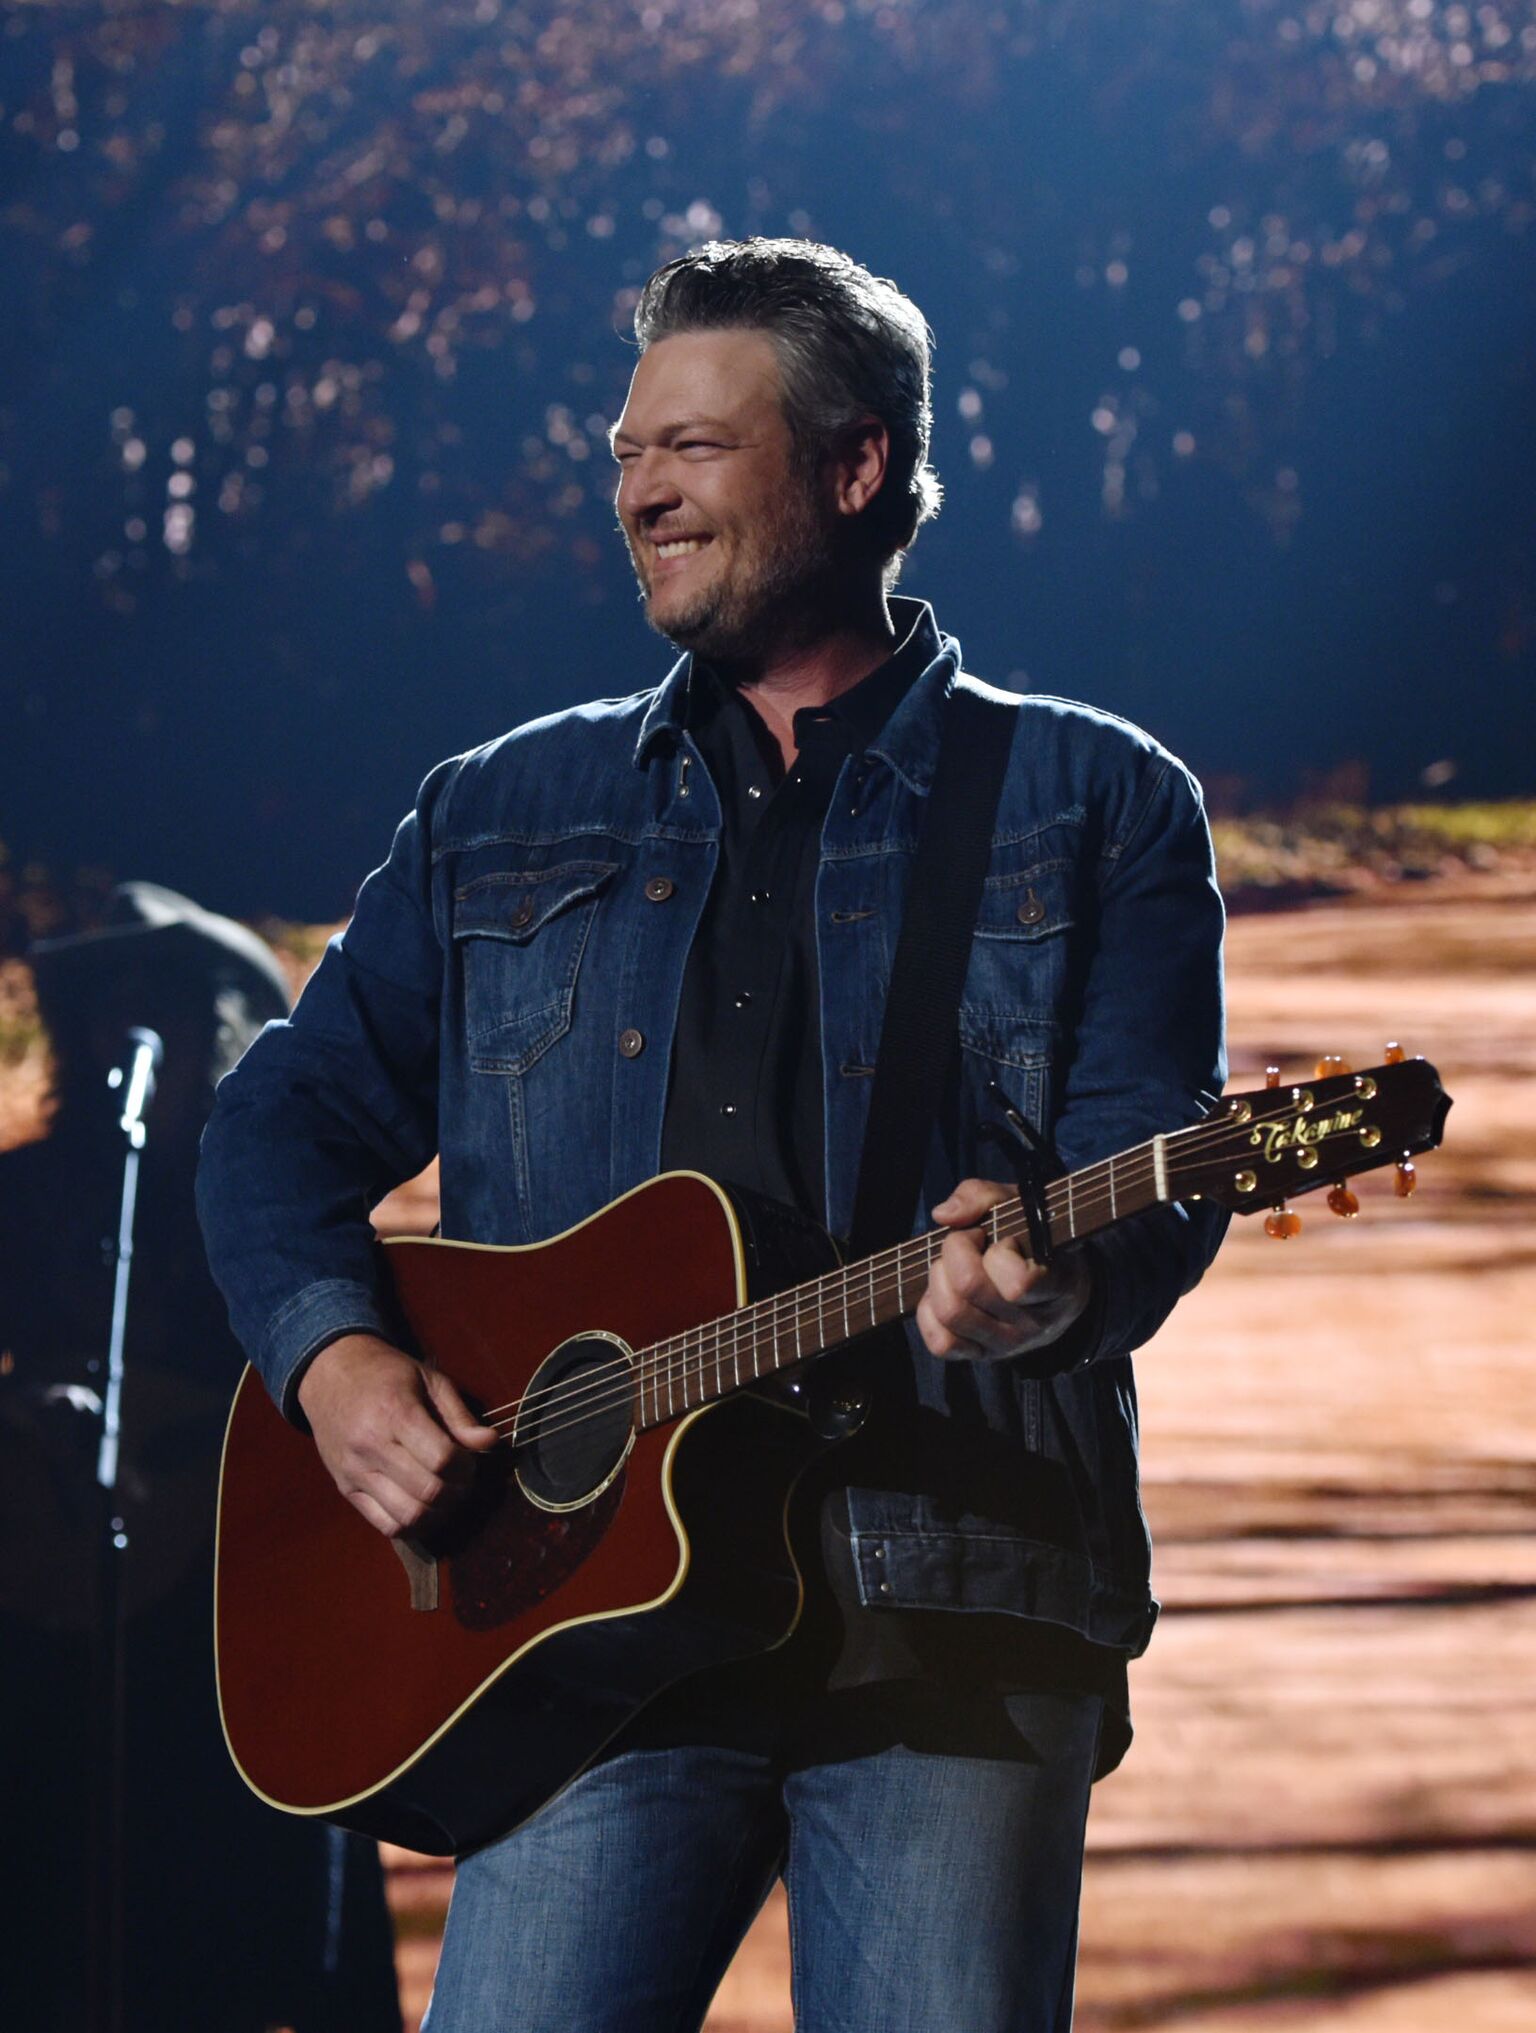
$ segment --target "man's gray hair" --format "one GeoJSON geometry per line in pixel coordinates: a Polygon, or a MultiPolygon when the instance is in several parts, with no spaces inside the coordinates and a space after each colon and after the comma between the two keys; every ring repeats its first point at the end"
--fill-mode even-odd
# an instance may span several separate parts
{"type": "Polygon", "coordinates": [[[756,237],[741,241],[711,243],[662,267],[647,282],[636,306],[633,330],[642,353],[661,338],[688,332],[731,329],[761,330],[774,346],[780,369],[786,420],[803,471],[814,474],[847,428],[872,415],[885,424],[891,441],[885,482],[860,519],[886,567],[886,586],[895,584],[903,555],[921,525],[939,512],[943,489],[927,458],[931,433],[930,356],[933,337],[920,311],[898,288],[832,247],[801,239],[756,237]]]}

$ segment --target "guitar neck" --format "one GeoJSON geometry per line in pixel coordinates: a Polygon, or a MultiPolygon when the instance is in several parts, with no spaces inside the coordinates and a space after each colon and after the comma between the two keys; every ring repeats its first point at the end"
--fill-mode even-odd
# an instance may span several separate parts
{"type": "MultiPolygon", "coordinates": [[[[762,1378],[827,1353],[876,1328],[904,1318],[916,1309],[948,1230],[941,1227],[637,1351],[639,1426],[654,1427],[762,1378]]],[[[1166,1147],[1176,1139],[1160,1135],[1132,1149],[1050,1182],[1044,1196],[1052,1249],[1066,1245],[1169,1197],[1166,1147]]],[[[980,1224],[992,1241],[1016,1239],[1030,1255],[1028,1220],[1017,1192],[993,1207],[980,1224]]]]}

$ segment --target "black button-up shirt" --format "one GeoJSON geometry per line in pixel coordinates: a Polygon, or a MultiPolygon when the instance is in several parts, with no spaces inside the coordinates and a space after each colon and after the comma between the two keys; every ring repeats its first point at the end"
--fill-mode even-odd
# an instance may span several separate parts
{"type": "Polygon", "coordinates": [[[825,707],[803,708],[793,716],[798,755],[786,773],[777,741],[752,705],[706,666],[695,662],[690,678],[689,729],[719,793],[722,815],[721,858],[684,976],[663,1134],[662,1168],[690,1167],[767,1195],[825,1221],[823,1092],[814,899],[821,831],[841,766],[872,744],[905,690],[941,652],[938,630],[927,603],[897,602],[907,632],[887,662],[825,707]]]}
{"type": "MultiPolygon", "coordinates": [[[[823,823],[844,762],[871,747],[900,698],[941,651],[940,635],[927,602],[892,600],[899,644],[883,665],[824,707],[800,709],[793,718],[797,757],[786,771],[778,742],[750,702],[697,659],[689,672],[688,727],[719,794],[722,822],[720,861],[685,970],[663,1130],[662,1168],[688,1168],[764,1194],[825,1221],[823,1097],[814,894],[823,823]]],[[[1123,1662],[1070,1633],[1004,1615],[869,1609],[860,1603],[849,1542],[846,1488],[850,1481],[890,1479],[877,1425],[836,1449],[810,1474],[809,1492],[819,1511],[819,1564],[807,1571],[804,1614],[792,1642],[769,1656],[689,1683],[660,1706],[656,1727],[689,1729],[712,1715],[720,1698],[778,1709],[787,1697],[824,1689],[904,1687],[951,1705],[958,1741],[981,1734],[1008,1744],[999,1696],[1014,1688],[1094,1690],[1107,1697],[1100,1771],[1113,1767],[1128,1740],[1123,1662]],[[980,1722],[966,1703],[993,1702],[992,1720],[980,1722]]]]}

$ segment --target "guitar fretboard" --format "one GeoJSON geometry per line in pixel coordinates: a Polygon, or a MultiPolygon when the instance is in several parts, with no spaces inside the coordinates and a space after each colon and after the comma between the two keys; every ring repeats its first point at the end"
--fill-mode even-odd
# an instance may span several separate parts
{"type": "MultiPolygon", "coordinates": [[[[637,1425],[655,1427],[746,1385],[826,1353],[915,1311],[948,1231],[939,1228],[635,1352],[638,1383],[637,1425]]],[[[1053,1250],[1170,1197],[1168,1148],[1183,1133],[1162,1136],[1049,1183],[1044,1205],[1053,1250]]],[[[1016,1192],[990,1211],[981,1225],[994,1241],[1016,1238],[1029,1256],[1028,1218],[1016,1192]]]]}

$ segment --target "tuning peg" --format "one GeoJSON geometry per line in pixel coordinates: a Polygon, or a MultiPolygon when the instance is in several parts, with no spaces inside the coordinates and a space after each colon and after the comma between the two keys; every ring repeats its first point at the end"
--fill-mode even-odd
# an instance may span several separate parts
{"type": "Polygon", "coordinates": [[[1275,1089],[1279,1087],[1281,1077],[1280,1068],[1275,1065],[1268,1065],[1265,1070],[1265,1089],[1275,1089]]]}
{"type": "Polygon", "coordinates": [[[1385,1046],[1384,1055],[1384,1063],[1393,1065],[1403,1063],[1407,1056],[1405,1049],[1398,1041],[1391,1041],[1385,1046]]]}
{"type": "Polygon", "coordinates": [[[1321,1078],[1352,1073],[1353,1069],[1350,1063],[1340,1055],[1324,1055],[1317,1060],[1315,1070],[1316,1077],[1321,1078]]]}
{"type": "Polygon", "coordinates": [[[1293,1238],[1301,1232],[1302,1221],[1299,1215],[1287,1209],[1283,1202],[1276,1204],[1265,1220],[1265,1231],[1273,1239],[1281,1240],[1293,1238]]]}
{"type": "Polygon", "coordinates": [[[1416,1190],[1418,1181],[1415,1167],[1411,1159],[1404,1158],[1396,1162],[1394,1188],[1397,1197],[1406,1198],[1412,1195],[1416,1190]]]}
{"type": "Polygon", "coordinates": [[[1358,1198],[1348,1185],[1347,1181],[1340,1181],[1331,1188],[1326,1197],[1327,1206],[1340,1218],[1353,1218],[1359,1214],[1359,1203],[1358,1198]]]}

